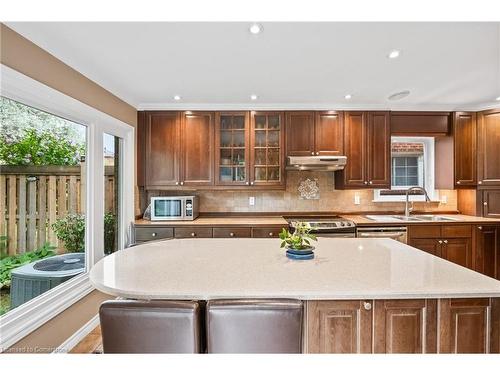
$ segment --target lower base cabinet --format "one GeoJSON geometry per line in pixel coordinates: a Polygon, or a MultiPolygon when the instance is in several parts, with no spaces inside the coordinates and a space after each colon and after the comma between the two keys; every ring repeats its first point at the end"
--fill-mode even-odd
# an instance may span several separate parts
{"type": "Polygon", "coordinates": [[[304,351],[308,353],[500,353],[500,298],[482,298],[478,299],[377,300],[333,301],[307,301],[306,335],[304,351]]]}

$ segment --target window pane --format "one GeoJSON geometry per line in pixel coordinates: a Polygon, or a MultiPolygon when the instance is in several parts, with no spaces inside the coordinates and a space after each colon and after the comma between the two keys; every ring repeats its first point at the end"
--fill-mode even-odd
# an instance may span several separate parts
{"type": "MultiPolygon", "coordinates": [[[[104,133],[103,138],[103,143],[104,147],[103,151],[104,161],[104,198],[105,202],[104,231],[104,251],[105,255],[111,254],[119,249],[119,243],[118,238],[119,230],[118,226],[120,194],[120,156],[121,138],[104,133]]],[[[179,210],[174,207],[162,207],[167,212],[179,210]]]]}
{"type": "Polygon", "coordinates": [[[85,271],[85,200],[86,182],[85,173],[86,127],[51,114],[9,99],[0,97],[0,121],[2,125],[0,132],[0,180],[4,193],[1,197],[5,211],[0,213],[0,281],[0,315],[40,295],[85,271]]]}

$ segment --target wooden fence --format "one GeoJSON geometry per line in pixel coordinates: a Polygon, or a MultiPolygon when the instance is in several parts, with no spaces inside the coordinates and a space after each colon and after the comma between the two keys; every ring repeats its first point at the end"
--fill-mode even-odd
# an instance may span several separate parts
{"type": "MultiPolygon", "coordinates": [[[[78,166],[0,166],[0,235],[8,236],[8,254],[12,255],[36,249],[44,244],[49,243],[56,246],[59,252],[63,251],[63,244],[59,243],[51,226],[58,219],[72,213],[83,213],[85,206],[85,178],[83,165],[78,166]]],[[[105,175],[106,212],[113,212],[115,202],[114,195],[114,168],[106,166],[105,175]]]]}

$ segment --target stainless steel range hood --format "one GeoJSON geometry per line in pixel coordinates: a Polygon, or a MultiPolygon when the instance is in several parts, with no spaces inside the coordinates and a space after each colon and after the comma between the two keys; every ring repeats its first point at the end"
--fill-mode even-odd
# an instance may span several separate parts
{"type": "Polygon", "coordinates": [[[347,156],[289,156],[286,169],[289,170],[303,170],[326,171],[335,171],[344,169],[347,161],[347,156]]]}

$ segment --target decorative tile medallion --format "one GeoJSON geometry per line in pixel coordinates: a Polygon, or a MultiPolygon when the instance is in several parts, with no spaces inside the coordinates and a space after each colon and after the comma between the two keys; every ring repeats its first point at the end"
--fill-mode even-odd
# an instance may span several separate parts
{"type": "Polygon", "coordinates": [[[300,181],[298,189],[300,199],[304,199],[308,200],[319,199],[320,197],[320,191],[318,181],[317,179],[313,179],[307,178],[305,179],[300,181]]]}

